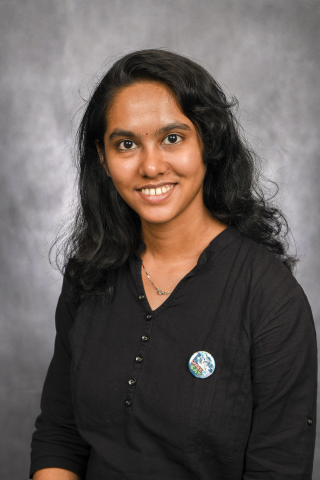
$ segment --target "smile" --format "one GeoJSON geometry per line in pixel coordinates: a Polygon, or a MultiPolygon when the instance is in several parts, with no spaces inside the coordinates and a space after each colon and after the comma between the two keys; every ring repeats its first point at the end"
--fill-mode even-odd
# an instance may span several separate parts
{"type": "Polygon", "coordinates": [[[166,201],[172,195],[176,188],[177,184],[166,184],[158,186],[157,188],[143,188],[136,191],[140,197],[145,202],[149,204],[159,204],[166,201]]]}
{"type": "Polygon", "coordinates": [[[170,190],[174,187],[174,184],[169,184],[171,185],[164,185],[160,187],[156,188],[149,188],[139,190],[145,195],[153,196],[157,195],[161,195],[168,192],[170,190]]]}

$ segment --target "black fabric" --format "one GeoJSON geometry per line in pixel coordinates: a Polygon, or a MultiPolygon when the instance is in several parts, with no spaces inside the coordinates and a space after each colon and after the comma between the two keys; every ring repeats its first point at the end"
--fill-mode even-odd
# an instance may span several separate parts
{"type": "Polygon", "coordinates": [[[232,227],[228,227],[214,239],[202,253],[196,267],[185,276],[161,306],[152,312],[145,296],[141,276],[141,259],[137,253],[118,271],[114,301],[107,303],[99,296],[83,301],[78,309],[68,301],[68,285],[64,282],[56,313],[57,334],[54,354],[44,386],[41,405],[42,412],[36,421],[36,430],[33,436],[30,478],[37,469],[48,467],[66,468],[89,480],[159,480],[173,478],[187,480],[306,480],[311,479],[315,439],[317,374],[317,355],[315,330],[310,307],[302,288],[284,265],[265,249],[232,227]],[[214,357],[216,364],[215,372],[206,379],[195,378],[188,370],[188,360],[193,353],[204,349],[214,357]],[[134,361],[137,356],[143,358],[142,362],[134,361]],[[134,386],[127,383],[131,379],[135,380],[134,386]]]}

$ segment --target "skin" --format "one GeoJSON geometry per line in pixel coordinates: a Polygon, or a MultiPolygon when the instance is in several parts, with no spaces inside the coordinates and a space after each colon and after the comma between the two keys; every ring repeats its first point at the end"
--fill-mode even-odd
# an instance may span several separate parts
{"type": "Polygon", "coordinates": [[[56,468],[45,468],[47,469],[42,469],[35,472],[33,476],[33,480],[80,480],[80,477],[74,473],[70,471],[64,469],[56,468]]]}
{"type": "MultiPolygon", "coordinates": [[[[134,84],[124,88],[118,92],[107,114],[107,129],[104,136],[104,152],[97,146],[101,162],[108,176],[110,176],[118,192],[128,205],[139,214],[141,221],[141,234],[146,246],[141,256],[146,269],[154,284],[159,288],[166,291],[172,291],[179,282],[196,264],[200,254],[210,241],[227,227],[211,215],[203,203],[203,182],[206,170],[202,158],[203,144],[193,123],[185,116],[170,89],[164,85],[153,81],[134,84]],[[156,185],[160,183],[174,184],[173,190],[159,198],[141,194],[141,188],[147,185],[156,185]]],[[[158,294],[142,269],[142,277],[146,295],[151,308],[155,309],[169,297],[158,294]]]]}

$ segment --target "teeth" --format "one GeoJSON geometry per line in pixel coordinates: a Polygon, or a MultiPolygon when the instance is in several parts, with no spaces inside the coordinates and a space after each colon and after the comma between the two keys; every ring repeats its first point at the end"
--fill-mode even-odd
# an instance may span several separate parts
{"type": "Polygon", "coordinates": [[[174,185],[172,184],[170,185],[165,185],[161,187],[155,188],[157,189],[152,188],[148,189],[142,189],[141,192],[146,195],[152,195],[152,196],[156,195],[160,195],[167,192],[168,191],[173,188],[174,185]]]}

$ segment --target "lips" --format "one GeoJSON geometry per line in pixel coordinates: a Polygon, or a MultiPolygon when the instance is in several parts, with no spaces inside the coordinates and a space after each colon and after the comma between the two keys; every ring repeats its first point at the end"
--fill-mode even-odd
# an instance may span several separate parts
{"type": "Polygon", "coordinates": [[[155,184],[146,184],[138,188],[137,190],[148,189],[153,188],[155,189],[164,186],[168,186],[173,185],[176,183],[174,182],[163,181],[163,182],[155,184]]]}
{"type": "Polygon", "coordinates": [[[140,191],[145,195],[149,195],[151,196],[164,194],[166,193],[174,187],[174,184],[165,184],[167,185],[159,186],[156,188],[142,188],[140,191]]]}
{"type": "Polygon", "coordinates": [[[174,191],[177,184],[172,183],[170,184],[162,184],[161,186],[155,185],[150,187],[149,189],[147,185],[136,192],[148,203],[156,204],[161,202],[167,199],[174,191]]]}

